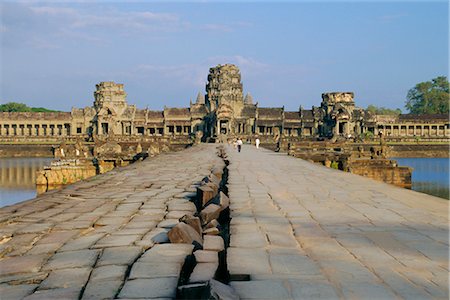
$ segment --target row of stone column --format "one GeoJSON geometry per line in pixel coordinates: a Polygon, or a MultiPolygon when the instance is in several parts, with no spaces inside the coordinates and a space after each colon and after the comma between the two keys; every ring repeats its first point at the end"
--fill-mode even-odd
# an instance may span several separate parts
{"type": "MultiPolygon", "coordinates": [[[[389,136],[434,136],[438,137],[443,136],[449,136],[450,132],[448,126],[449,125],[440,125],[436,124],[424,125],[410,125],[391,124],[387,125],[382,125],[378,126],[378,131],[382,130],[384,135],[389,136]]],[[[378,134],[378,132],[375,133],[378,134]]]]}
{"type": "Polygon", "coordinates": [[[0,135],[3,136],[66,136],[71,134],[71,126],[67,122],[62,124],[0,124],[0,135]]]}

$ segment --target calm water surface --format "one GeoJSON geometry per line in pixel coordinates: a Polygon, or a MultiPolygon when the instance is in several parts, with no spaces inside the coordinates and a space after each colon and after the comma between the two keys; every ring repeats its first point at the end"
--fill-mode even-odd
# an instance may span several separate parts
{"type": "Polygon", "coordinates": [[[449,199],[449,158],[392,158],[396,160],[400,166],[408,166],[414,168],[412,175],[412,189],[416,191],[425,193],[446,199],[449,199]]]}
{"type": "Polygon", "coordinates": [[[50,164],[51,158],[0,158],[0,207],[6,206],[36,197],[36,188],[35,184],[36,178],[36,172],[45,166],[50,164]]]}

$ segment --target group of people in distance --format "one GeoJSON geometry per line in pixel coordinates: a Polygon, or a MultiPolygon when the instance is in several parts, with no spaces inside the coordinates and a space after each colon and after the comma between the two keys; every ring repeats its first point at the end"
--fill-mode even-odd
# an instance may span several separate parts
{"type": "MultiPolygon", "coordinates": [[[[242,147],[243,143],[242,139],[239,136],[238,139],[233,141],[233,145],[236,150],[237,147],[238,152],[241,152],[242,147]]],[[[259,149],[260,142],[259,138],[256,138],[255,141],[256,148],[259,149]]]]}

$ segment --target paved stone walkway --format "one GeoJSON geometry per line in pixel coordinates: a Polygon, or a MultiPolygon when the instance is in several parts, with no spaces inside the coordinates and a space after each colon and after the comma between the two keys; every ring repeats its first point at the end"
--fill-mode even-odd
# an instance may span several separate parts
{"type": "Polygon", "coordinates": [[[160,298],[174,298],[181,268],[186,256],[192,253],[193,246],[184,244],[154,244],[167,241],[167,231],[187,212],[196,212],[195,205],[187,199],[195,194],[198,184],[218,162],[223,163],[216,153],[216,145],[200,145],[181,152],[165,154],[70,186],[61,191],[50,192],[33,200],[0,209],[0,299],[63,299],[160,298]]]}
{"type": "Polygon", "coordinates": [[[355,175],[315,165],[305,161],[245,144],[241,153],[231,148],[227,150],[230,162],[229,169],[229,194],[231,201],[231,241],[228,250],[227,261],[232,280],[231,284],[243,299],[326,299],[339,298],[362,299],[392,299],[396,298],[415,299],[448,299],[449,258],[448,201],[412,191],[399,188],[355,175]],[[250,281],[239,281],[240,275],[250,275],[250,281]]]}

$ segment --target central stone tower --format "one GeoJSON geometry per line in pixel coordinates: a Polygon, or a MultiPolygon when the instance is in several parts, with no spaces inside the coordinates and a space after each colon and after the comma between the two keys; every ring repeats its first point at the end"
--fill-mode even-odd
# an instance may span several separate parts
{"type": "Polygon", "coordinates": [[[221,104],[227,104],[233,106],[235,106],[233,102],[243,103],[243,87],[241,81],[241,75],[238,67],[231,64],[224,64],[209,69],[208,82],[206,86],[206,105],[211,112],[216,110],[221,104]]]}
{"type": "Polygon", "coordinates": [[[206,107],[209,113],[208,118],[208,135],[212,137],[216,137],[223,141],[227,138],[249,134],[254,130],[254,123],[256,107],[252,102],[251,96],[246,97],[246,101],[244,101],[243,92],[243,86],[241,82],[241,75],[238,67],[231,64],[225,64],[210,68],[208,78],[208,82],[206,86],[206,107]],[[247,114],[243,114],[246,110],[247,114]]]}

